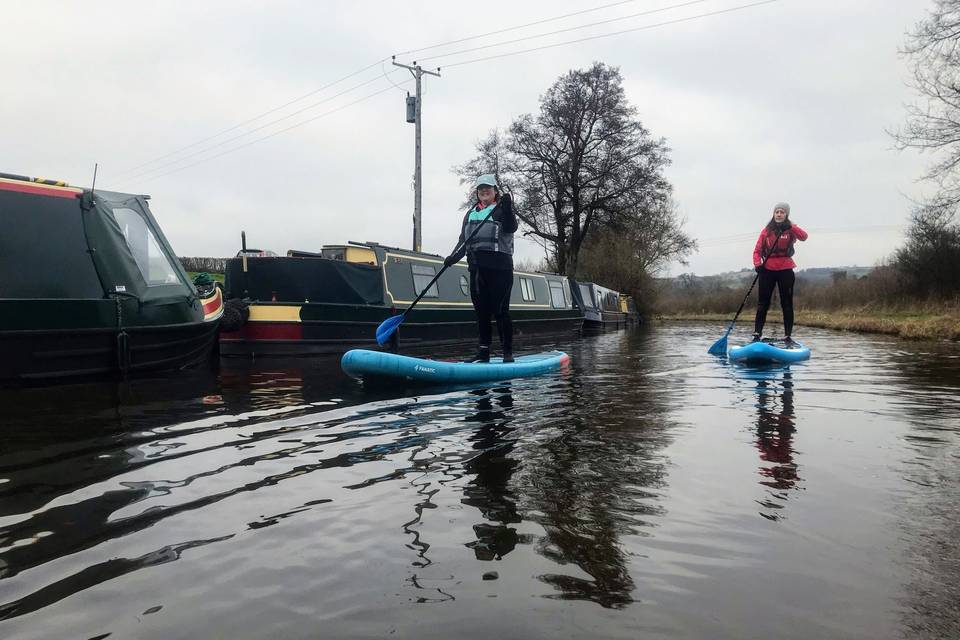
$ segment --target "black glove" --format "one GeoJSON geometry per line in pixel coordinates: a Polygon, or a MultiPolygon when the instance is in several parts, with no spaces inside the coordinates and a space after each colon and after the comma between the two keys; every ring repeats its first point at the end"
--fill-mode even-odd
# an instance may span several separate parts
{"type": "Polygon", "coordinates": [[[456,255],[450,255],[445,258],[443,262],[445,267],[449,268],[449,267],[458,262],[456,255]]]}
{"type": "Polygon", "coordinates": [[[512,196],[508,193],[503,193],[500,197],[500,204],[502,208],[507,209],[512,208],[512,196]]]}
{"type": "Polygon", "coordinates": [[[763,268],[763,266],[762,265],[758,265],[754,267],[755,272],[760,273],[760,272],[763,268]]]}

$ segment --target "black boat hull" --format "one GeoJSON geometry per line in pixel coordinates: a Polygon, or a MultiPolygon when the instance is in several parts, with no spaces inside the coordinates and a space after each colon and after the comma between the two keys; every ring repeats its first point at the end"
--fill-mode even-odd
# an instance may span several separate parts
{"type": "MultiPolygon", "coordinates": [[[[220,353],[224,356],[292,356],[337,355],[356,348],[378,348],[375,336],[377,326],[392,313],[386,307],[356,307],[349,311],[329,308],[339,305],[309,304],[298,307],[279,304],[261,303],[251,307],[251,318],[237,331],[220,333],[220,353]],[[351,319],[322,319],[345,315],[351,319]]],[[[415,352],[419,349],[448,344],[462,344],[476,341],[477,325],[473,308],[459,310],[426,310],[413,312],[397,331],[397,342],[391,346],[405,352],[415,352]]],[[[539,314],[526,311],[511,312],[516,343],[528,335],[573,335],[580,331],[584,319],[578,312],[539,314]]]]}
{"type": "Polygon", "coordinates": [[[69,329],[10,331],[0,331],[0,382],[35,381],[49,381],[73,378],[99,377],[169,369],[179,369],[207,361],[217,345],[218,322],[201,322],[189,324],[126,328],[121,334],[115,329],[69,329]]]}

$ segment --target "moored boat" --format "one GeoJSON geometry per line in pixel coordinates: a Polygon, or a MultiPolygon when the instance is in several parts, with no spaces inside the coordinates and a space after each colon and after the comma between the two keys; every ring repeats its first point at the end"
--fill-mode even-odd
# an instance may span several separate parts
{"type": "Polygon", "coordinates": [[[4,225],[0,245],[0,381],[60,379],[183,367],[207,359],[215,345],[223,301],[220,289],[213,285],[200,292],[189,280],[150,211],[147,196],[77,188],[58,182],[0,173],[0,220],[4,225]]]}
{"type": "MultiPolygon", "coordinates": [[[[383,320],[406,309],[443,266],[443,257],[370,243],[326,246],[318,252],[290,251],[286,257],[250,256],[243,253],[227,262],[225,287],[229,305],[243,305],[245,321],[224,327],[220,338],[222,355],[288,355],[341,354],[353,348],[376,348],[375,330],[383,320]]],[[[408,315],[393,346],[405,350],[434,345],[472,342],[476,340],[476,320],[469,293],[469,275],[464,261],[447,269],[408,315]]],[[[549,334],[572,335],[581,328],[584,316],[572,298],[568,279],[555,274],[515,272],[511,301],[511,315],[516,336],[549,334]]]]}
{"type": "Polygon", "coordinates": [[[616,291],[591,282],[584,282],[572,281],[574,296],[584,313],[584,329],[597,331],[621,329],[636,323],[636,313],[630,314],[627,307],[631,302],[628,296],[623,295],[616,291]]]}

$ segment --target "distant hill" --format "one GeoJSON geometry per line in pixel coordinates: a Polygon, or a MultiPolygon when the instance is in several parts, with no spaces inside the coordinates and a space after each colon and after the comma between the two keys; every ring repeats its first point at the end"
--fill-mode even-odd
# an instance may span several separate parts
{"type": "MultiPolygon", "coordinates": [[[[742,269],[738,271],[730,271],[708,276],[699,276],[692,274],[682,274],[676,277],[660,279],[665,282],[682,281],[688,285],[695,284],[717,287],[737,287],[751,282],[756,274],[753,269],[742,269]]],[[[798,279],[810,282],[827,282],[834,278],[833,273],[846,273],[846,278],[860,278],[866,276],[872,271],[874,267],[846,266],[837,267],[822,267],[801,269],[796,272],[798,279]]]]}

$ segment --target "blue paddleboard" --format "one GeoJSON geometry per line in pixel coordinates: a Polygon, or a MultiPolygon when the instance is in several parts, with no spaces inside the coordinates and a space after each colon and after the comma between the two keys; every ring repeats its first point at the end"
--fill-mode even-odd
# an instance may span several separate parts
{"type": "Polygon", "coordinates": [[[394,378],[407,381],[454,384],[503,380],[514,378],[534,376],[559,369],[569,361],[569,357],[565,352],[555,351],[517,357],[515,363],[502,363],[501,358],[491,358],[490,363],[475,363],[451,362],[417,358],[379,351],[357,349],[349,351],[342,356],[341,367],[346,374],[358,378],[372,377],[379,378],[394,378]]]}
{"type": "Polygon", "coordinates": [[[764,341],[760,341],[729,349],[728,358],[732,361],[742,362],[750,364],[783,364],[802,361],[809,359],[811,354],[809,348],[799,343],[794,346],[787,348],[782,341],[778,344],[764,341]]]}

